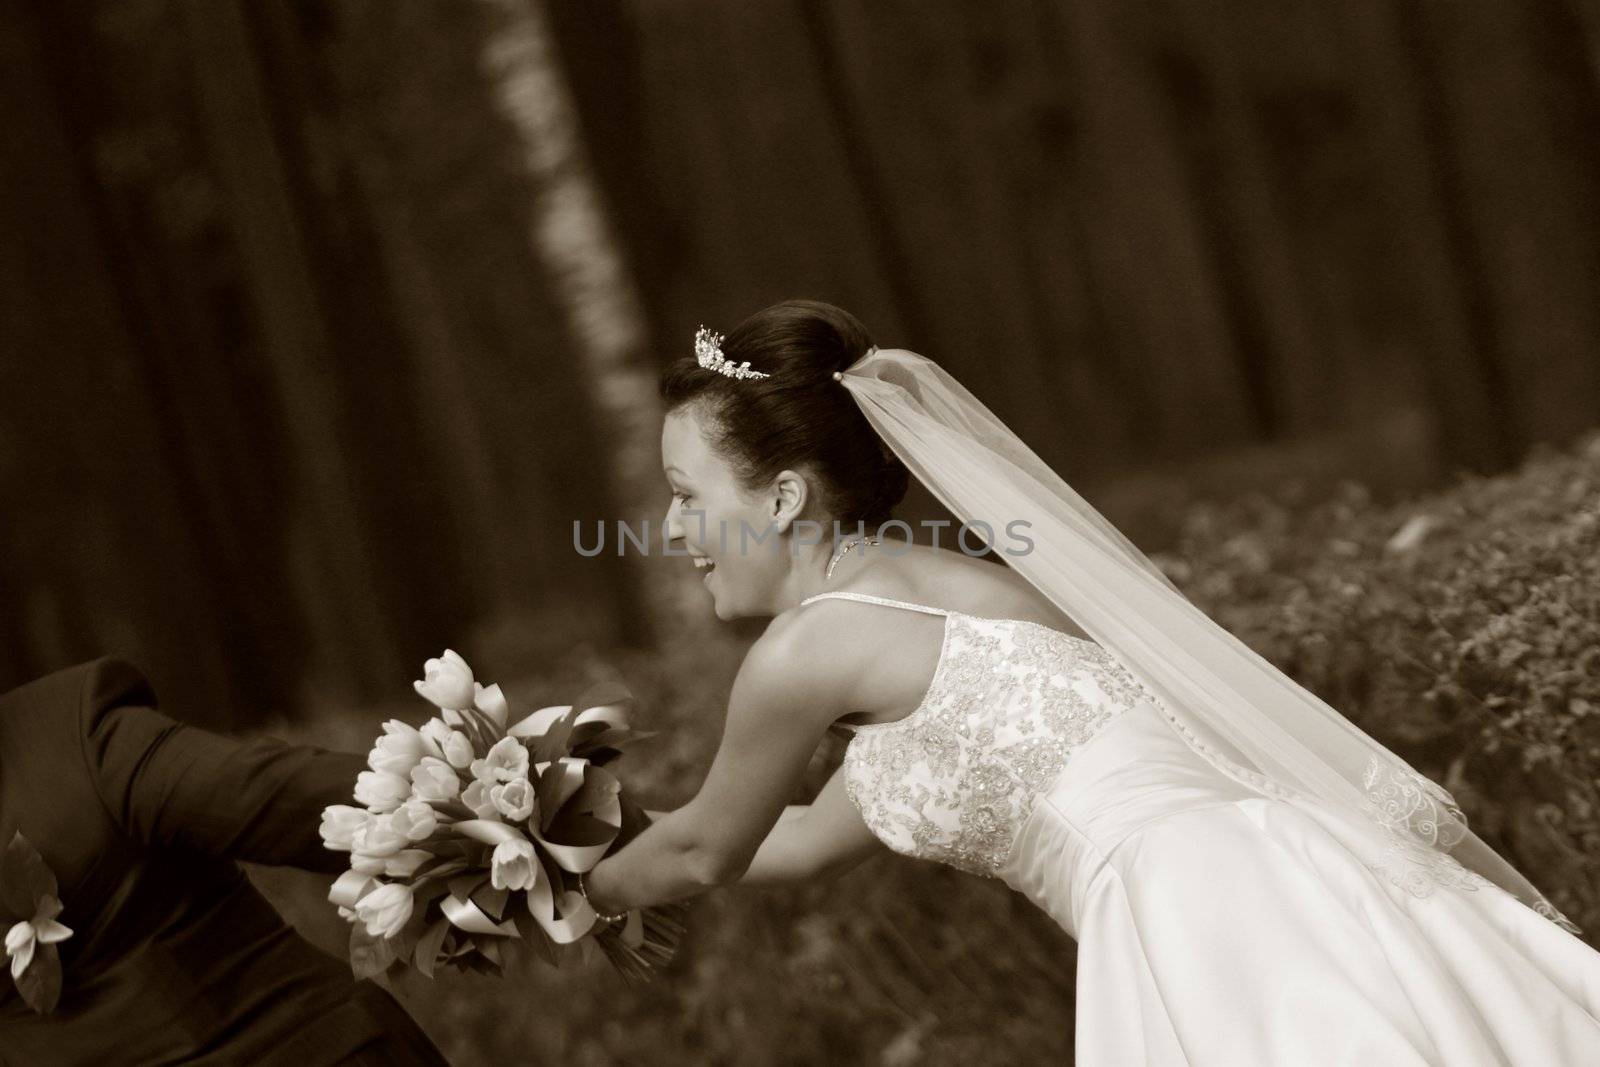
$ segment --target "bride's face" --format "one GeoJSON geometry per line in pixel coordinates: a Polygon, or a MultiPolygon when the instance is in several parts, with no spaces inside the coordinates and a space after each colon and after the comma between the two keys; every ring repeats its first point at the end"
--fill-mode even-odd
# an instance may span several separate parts
{"type": "Polygon", "coordinates": [[[662,465],[673,495],[664,519],[665,535],[675,550],[687,550],[711,595],[716,615],[723,620],[776,614],[775,602],[786,570],[786,539],[775,530],[773,516],[777,496],[745,490],[735,472],[706,439],[697,405],[689,404],[666,416],[662,437],[662,465]]]}

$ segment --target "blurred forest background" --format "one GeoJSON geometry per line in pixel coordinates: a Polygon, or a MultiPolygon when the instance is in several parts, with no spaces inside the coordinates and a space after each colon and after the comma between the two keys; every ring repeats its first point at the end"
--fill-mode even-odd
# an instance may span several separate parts
{"type": "MultiPolygon", "coordinates": [[[[1600,7],[1590,0],[1378,0],[1204,3],[1193,0],[12,0],[0,6],[0,688],[107,651],[143,664],[171,711],[213,727],[276,727],[360,749],[417,672],[445,644],[531,699],[556,699],[595,677],[620,677],[641,692],[645,722],[673,730],[644,779],[668,800],[688,795],[715,742],[725,690],[749,632],[716,628],[689,569],[658,555],[579,557],[572,524],[660,516],[655,376],[704,323],[722,331],[774,300],[804,295],[849,307],[886,343],[920,350],[948,368],[1236,630],[1466,797],[1472,815],[1568,909],[1600,923],[1592,675],[1599,675],[1592,570],[1600,460],[1581,434],[1600,423],[1600,7]],[[1526,797],[1473,810],[1474,782],[1524,782],[1526,797]]],[[[1022,903],[945,871],[911,875],[889,860],[832,887],[709,903],[702,940],[667,988],[625,993],[598,971],[588,999],[558,998],[488,1037],[515,999],[469,980],[401,990],[460,1064],[548,1054],[574,1062],[1005,1062],[1070,1055],[1071,943],[1022,903]]],[[[329,919],[311,891],[300,915],[310,930],[329,919]]]]}

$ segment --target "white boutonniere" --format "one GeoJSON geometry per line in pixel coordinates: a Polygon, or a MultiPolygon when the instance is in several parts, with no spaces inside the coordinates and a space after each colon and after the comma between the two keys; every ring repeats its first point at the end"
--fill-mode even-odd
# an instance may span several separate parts
{"type": "Polygon", "coordinates": [[[0,913],[13,920],[5,935],[5,952],[10,961],[10,973],[24,1002],[36,1012],[49,1013],[56,1007],[62,988],[62,971],[56,945],[71,936],[73,931],[57,920],[63,909],[55,876],[39,853],[20,832],[16,832],[0,860],[0,913]]]}

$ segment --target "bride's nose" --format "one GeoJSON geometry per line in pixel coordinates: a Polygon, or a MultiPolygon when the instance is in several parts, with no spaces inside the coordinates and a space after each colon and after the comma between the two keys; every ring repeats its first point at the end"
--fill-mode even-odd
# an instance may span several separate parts
{"type": "Polygon", "coordinates": [[[670,502],[662,521],[664,541],[669,544],[684,541],[684,529],[681,519],[681,501],[675,496],[670,502]]]}

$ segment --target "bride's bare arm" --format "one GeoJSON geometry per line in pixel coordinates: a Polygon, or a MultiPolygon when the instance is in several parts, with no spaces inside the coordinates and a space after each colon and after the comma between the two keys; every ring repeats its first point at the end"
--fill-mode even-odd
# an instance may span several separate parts
{"type": "Polygon", "coordinates": [[[619,910],[679,899],[739,880],[746,872],[772,827],[779,821],[826,728],[842,711],[840,695],[849,682],[839,671],[841,654],[832,635],[812,632],[804,640],[763,638],[751,651],[734,684],[721,745],[701,789],[688,804],[662,817],[617,853],[601,862],[586,878],[591,900],[602,910],[619,910]]]}
{"type": "Polygon", "coordinates": [[[827,877],[843,873],[877,852],[882,846],[863,821],[844,789],[844,772],[842,767],[834,773],[811,805],[791,805],[766,837],[739,883],[745,886],[768,886],[827,877]]]}

